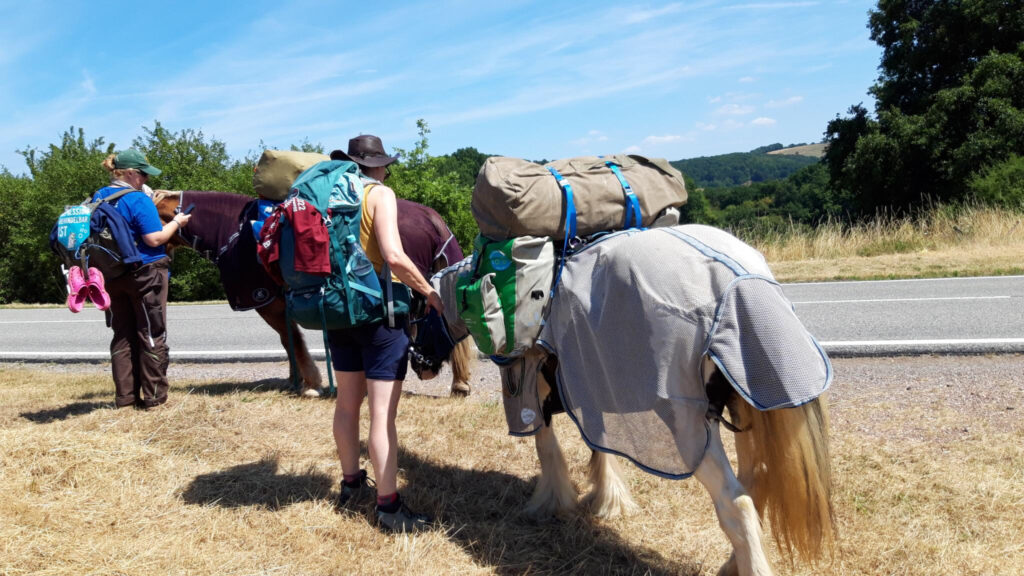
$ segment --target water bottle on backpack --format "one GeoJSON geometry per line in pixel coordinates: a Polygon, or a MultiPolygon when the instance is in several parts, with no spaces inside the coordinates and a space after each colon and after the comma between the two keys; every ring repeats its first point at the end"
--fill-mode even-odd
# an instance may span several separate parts
{"type": "MultiPolygon", "coordinates": [[[[358,283],[380,294],[381,285],[371,262],[365,253],[359,241],[352,235],[348,235],[345,240],[350,246],[350,254],[347,266],[358,283]]],[[[380,306],[380,299],[364,291],[359,291],[366,303],[367,308],[380,306]]]]}

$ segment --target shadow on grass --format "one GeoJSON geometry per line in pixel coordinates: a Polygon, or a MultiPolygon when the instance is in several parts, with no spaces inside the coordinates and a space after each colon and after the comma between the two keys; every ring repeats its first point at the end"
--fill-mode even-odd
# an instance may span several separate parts
{"type": "Polygon", "coordinates": [[[413,509],[430,513],[442,523],[450,539],[474,557],[479,565],[491,567],[497,574],[655,574],[696,575],[701,572],[700,564],[663,557],[657,550],[634,546],[623,540],[615,530],[586,515],[574,515],[538,522],[522,513],[533,490],[535,484],[498,470],[468,470],[425,460],[406,450],[399,453],[399,463],[407,482],[403,497],[413,509]]]}
{"type": "Polygon", "coordinates": [[[184,501],[189,504],[204,505],[216,505],[228,508],[255,506],[276,510],[301,502],[328,498],[334,481],[329,475],[313,471],[297,474],[279,474],[279,461],[275,458],[266,458],[258,461],[233,467],[223,471],[200,475],[191,482],[182,495],[184,501]]]}
{"type": "Polygon", "coordinates": [[[45,424],[68,419],[69,417],[85,415],[99,409],[109,408],[113,406],[113,402],[76,402],[60,407],[41,410],[34,412],[24,412],[19,415],[25,419],[38,424],[45,424]]]}
{"type": "MultiPolygon", "coordinates": [[[[413,510],[432,514],[450,540],[470,554],[478,565],[488,567],[499,575],[625,574],[697,576],[702,568],[696,562],[666,558],[657,550],[635,546],[622,539],[616,531],[585,515],[574,515],[538,522],[522,513],[535,484],[498,470],[469,470],[425,460],[406,449],[399,453],[399,465],[405,480],[403,499],[413,510]]],[[[275,457],[217,472],[198,476],[182,494],[186,503],[197,505],[215,505],[229,508],[256,506],[277,510],[294,503],[319,499],[333,499],[336,479],[315,471],[299,474],[281,474],[275,457]]],[[[352,509],[370,520],[373,506],[371,501],[352,509]]]]}
{"type": "Polygon", "coordinates": [[[213,382],[195,385],[186,385],[185,387],[191,390],[193,394],[200,394],[213,396],[231,394],[238,392],[262,393],[269,392],[276,393],[292,391],[292,384],[288,378],[265,378],[260,380],[250,381],[235,381],[213,382]]]}

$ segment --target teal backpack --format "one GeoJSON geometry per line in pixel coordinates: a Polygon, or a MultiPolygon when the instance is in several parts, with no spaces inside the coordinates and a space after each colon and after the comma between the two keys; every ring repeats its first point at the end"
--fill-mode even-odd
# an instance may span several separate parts
{"type": "Polygon", "coordinates": [[[355,327],[387,321],[389,326],[395,327],[398,318],[408,315],[411,292],[404,284],[390,282],[391,272],[386,262],[379,278],[360,244],[360,227],[364,186],[357,164],[348,161],[332,160],[318,163],[301,173],[292,185],[288,199],[298,198],[310,205],[323,217],[327,232],[331,275],[323,276],[295,270],[295,232],[287,220],[282,223],[280,243],[280,268],[284,286],[287,317],[306,329],[323,331],[328,365],[330,365],[330,351],[327,342],[327,331],[355,327]]]}

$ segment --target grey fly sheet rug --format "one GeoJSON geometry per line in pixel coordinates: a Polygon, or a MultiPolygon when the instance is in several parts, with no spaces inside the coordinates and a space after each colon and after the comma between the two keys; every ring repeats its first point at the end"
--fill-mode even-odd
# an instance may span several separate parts
{"type": "MultiPolygon", "coordinates": [[[[813,400],[830,386],[833,371],[825,353],[799,320],[759,252],[723,230],[698,224],[613,233],[581,249],[566,263],[536,348],[558,356],[556,384],[564,407],[592,448],[625,456],[649,472],[669,478],[689,477],[702,460],[708,440],[709,406],[701,372],[703,356],[710,357],[737,392],[754,407],[765,410],[793,407],[813,400]]],[[[535,380],[541,363],[532,352],[502,368],[506,413],[511,434],[534,434],[544,422],[535,380]]],[[[458,266],[448,269],[457,275],[458,266]]]]}
{"type": "Polygon", "coordinates": [[[816,398],[830,385],[832,373],[826,354],[800,322],[759,252],[721,229],[698,225],[683,226],[617,233],[578,252],[566,266],[538,343],[558,357],[558,384],[564,406],[592,447],[625,455],[650,472],[671,477],[688,476],[700,463],[707,443],[708,403],[701,372],[701,357],[708,354],[739,394],[759,410],[796,406],[816,398]]]}

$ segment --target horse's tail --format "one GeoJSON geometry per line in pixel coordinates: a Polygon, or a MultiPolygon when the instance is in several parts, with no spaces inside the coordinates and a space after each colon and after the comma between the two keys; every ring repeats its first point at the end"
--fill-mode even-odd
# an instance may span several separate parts
{"type": "Polygon", "coordinates": [[[824,396],[795,408],[759,411],[736,396],[728,408],[744,431],[735,435],[740,482],[747,488],[760,515],[767,514],[778,548],[782,554],[792,560],[796,551],[803,558],[813,562],[834,551],[836,529],[831,494],[832,488],[828,436],[828,411],[824,396]]]}
{"type": "Polygon", "coordinates": [[[467,337],[457,343],[451,354],[451,363],[453,375],[453,386],[458,383],[464,383],[468,384],[471,374],[473,355],[472,339],[467,337]]]}

